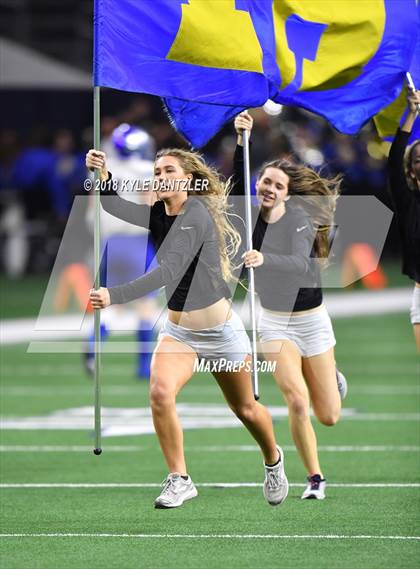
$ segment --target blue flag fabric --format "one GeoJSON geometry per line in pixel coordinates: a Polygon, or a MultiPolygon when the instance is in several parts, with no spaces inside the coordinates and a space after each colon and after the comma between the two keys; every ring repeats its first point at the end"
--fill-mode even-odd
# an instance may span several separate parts
{"type": "MultiPolygon", "coordinates": [[[[392,141],[396,132],[398,126],[402,125],[407,115],[407,109],[406,92],[404,88],[393,102],[374,117],[374,120],[379,136],[385,140],[392,141]]],[[[420,3],[417,4],[417,27],[418,31],[416,45],[414,53],[409,70],[413,82],[416,89],[420,91],[420,3]]],[[[420,116],[417,116],[409,140],[410,145],[415,140],[420,139],[420,116]]]]}
{"type": "Polygon", "coordinates": [[[416,39],[416,0],[386,0],[302,2],[298,0],[115,0],[95,0],[94,84],[124,90],[159,95],[164,99],[174,126],[196,147],[202,146],[230,119],[245,108],[261,106],[269,99],[282,104],[300,106],[323,116],[344,134],[355,134],[365,122],[395,100],[401,88],[405,74],[412,60],[416,39]]]}

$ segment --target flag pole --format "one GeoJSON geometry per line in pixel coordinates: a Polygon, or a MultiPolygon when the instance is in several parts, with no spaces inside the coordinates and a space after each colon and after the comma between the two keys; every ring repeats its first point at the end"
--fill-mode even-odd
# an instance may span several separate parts
{"type": "MultiPolygon", "coordinates": [[[[406,78],[409,86],[414,92],[416,89],[416,88],[412,79],[412,77],[410,73],[408,72],[406,72],[406,78]]],[[[419,112],[420,114],[420,104],[416,104],[418,114],[419,112]]]]}
{"type": "MultiPolygon", "coordinates": [[[[252,239],[252,233],[253,225],[252,221],[251,204],[250,164],[249,143],[249,132],[244,128],[243,133],[244,171],[245,198],[246,246],[248,251],[253,248],[252,239]]],[[[251,318],[252,340],[252,380],[255,400],[259,400],[259,386],[257,366],[257,348],[256,325],[255,294],[255,289],[254,268],[248,268],[249,298],[249,303],[251,318]]]]}
{"type": "MultiPolygon", "coordinates": [[[[101,354],[100,309],[94,309],[94,344],[95,348],[94,353],[94,411],[95,443],[94,454],[99,456],[102,452],[101,445],[101,395],[100,382],[101,354]]],[[[94,169],[94,201],[95,205],[94,226],[94,276],[95,274],[94,287],[96,291],[101,287],[100,279],[100,177],[100,169],[94,169]]],[[[94,122],[93,120],[94,140],[94,148],[100,151],[100,86],[94,86],[93,89],[94,122]]]]}

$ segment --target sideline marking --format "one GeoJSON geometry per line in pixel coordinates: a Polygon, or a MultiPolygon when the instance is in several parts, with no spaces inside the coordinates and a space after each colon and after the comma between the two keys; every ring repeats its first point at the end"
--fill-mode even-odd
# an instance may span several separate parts
{"type": "MultiPolygon", "coordinates": [[[[69,488],[152,488],[161,487],[162,483],[1,483],[0,488],[7,489],[13,488],[18,489],[69,488]]],[[[331,488],[420,488],[420,483],[332,483],[327,486],[331,488]]],[[[262,483],[251,482],[247,483],[235,482],[209,482],[207,483],[197,483],[194,485],[198,487],[219,488],[245,488],[262,487],[262,483]]],[[[300,483],[290,483],[289,487],[306,487],[306,484],[300,483]]]]}
{"type": "MultiPolygon", "coordinates": [[[[62,431],[91,430],[93,422],[93,409],[90,405],[56,410],[43,415],[25,416],[0,416],[0,426],[2,430],[18,430],[22,431],[43,430],[62,431]]],[[[155,434],[150,407],[101,407],[103,419],[102,436],[106,437],[155,434]]],[[[242,424],[227,406],[219,404],[205,404],[178,403],[177,412],[185,430],[193,429],[226,428],[241,428],[242,424]]],[[[400,413],[387,412],[381,413],[358,412],[355,408],[343,408],[341,415],[341,420],[363,422],[367,421],[406,422],[420,422],[420,412],[400,413]]],[[[284,406],[269,406],[268,409],[274,421],[286,420],[288,416],[288,409],[284,406]]]]}
{"type": "MultiPolygon", "coordinates": [[[[391,445],[366,445],[362,446],[342,445],[322,445],[318,447],[318,452],[420,452],[420,446],[410,445],[395,446],[391,445]]],[[[0,445],[0,452],[39,452],[43,453],[56,452],[91,452],[93,447],[88,445],[0,445]]],[[[251,445],[215,446],[186,446],[185,451],[192,452],[260,452],[259,447],[251,445]]],[[[106,452],[134,452],[153,451],[158,450],[158,447],[135,446],[135,445],[106,445],[102,448],[106,452]]],[[[283,450],[289,452],[296,452],[295,446],[283,445],[283,450]]]]}
{"type": "Polygon", "coordinates": [[[98,537],[103,538],[125,538],[148,539],[354,539],[365,540],[369,539],[384,540],[420,540],[420,536],[371,535],[295,535],[243,534],[140,534],[120,534],[98,533],[40,533],[36,534],[19,533],[15,534],[0,534],[0,538],[25,538],[54,537],[59,538],[74,537],[79,538],[83,537],[94,538],[98,537]]]}

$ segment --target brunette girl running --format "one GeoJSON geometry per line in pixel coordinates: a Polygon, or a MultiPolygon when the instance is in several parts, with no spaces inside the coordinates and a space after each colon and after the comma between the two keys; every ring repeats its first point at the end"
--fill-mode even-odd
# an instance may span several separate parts
{"type": "MultiPolygon", "coordinates": [[[[344,376],[336,370],[334,351],[335,339],[331,321],[323,301],[320,285],[320,262],[328,260],[328,231],[332,223],[340,181],[322,178],[312,169],[283,160],[275,160],[264,165],[259,172],[256,188],[260,207],[253,207],[253,250],[244,253],[245,267],[255,267],[255,281],[261,304],[261,311],[258,322],[258,330],[262,351],[266,359],[275,363],[274,377],[288,405],[290,429],[296,446],[308,474],[307,486],[301,498],[325,499],[326,481],[319,462],[316,437],[310,418],[310,404],[319,421],[325,425],[334,425],[340,417],[341,399],[346,395],[347,385],[344,376]]],[[[243,129],[251,131],[253,121],[249,113],[243,112],[234,120],[238,139],[234,162],[234,194],[243,194],[243,129]]]]}
{"type": "Polygon", "coordinates": [[[405,153],[420,103],[420,91],[409,90],[407,98],[408,106],[406,118],[401,128],[398,129],[392,144],[389,156],[388,167],[390,187],[402,243],[403,261],[402,272],[414,281],[414,287],[410,315],[418,352],[420,353],[420,140],[415,140],[408,149],[404,160],[405,153]]]}

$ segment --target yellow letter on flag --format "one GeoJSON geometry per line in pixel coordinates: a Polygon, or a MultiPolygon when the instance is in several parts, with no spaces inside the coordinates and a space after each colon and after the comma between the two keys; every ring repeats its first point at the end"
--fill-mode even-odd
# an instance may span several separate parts
{"type": "Polygon", "coordinates": [[[190,0],[189,4],[182,4],[182,20],[176,37],[166,58],[170,60],[207,67],[258,72],[263,73],[262,60],[262,51],[249,12],[235,9],[235,0],[190,0]]]}
{"type": "MultiPolygon", "coordinates": [[[[362,67],[370,60],[377,50],[382,39],[385,23],[385,11],[384,0],[356,0],[352,1],[334,0],[274,0],[273,11],[276,39],[276,57],[282,79],[282,88],[286,87],[296,76],[297,66],[301,66],[302,81],[298,90],[332,89],[348,83],[359,75],[362,67]],[[326,26],[319,38],[319,43],[315,47],[316,56],[315,60],[307,59],[303,53],[303,61],[297,61],[296,55],[290,48],[286,31],[286,20],[293,14],[300,17],[310,26],[311,23],[322,24],[326,26]]],[[[298,48],[300,43],[296,37],[295,42],[298,48]]]]}

